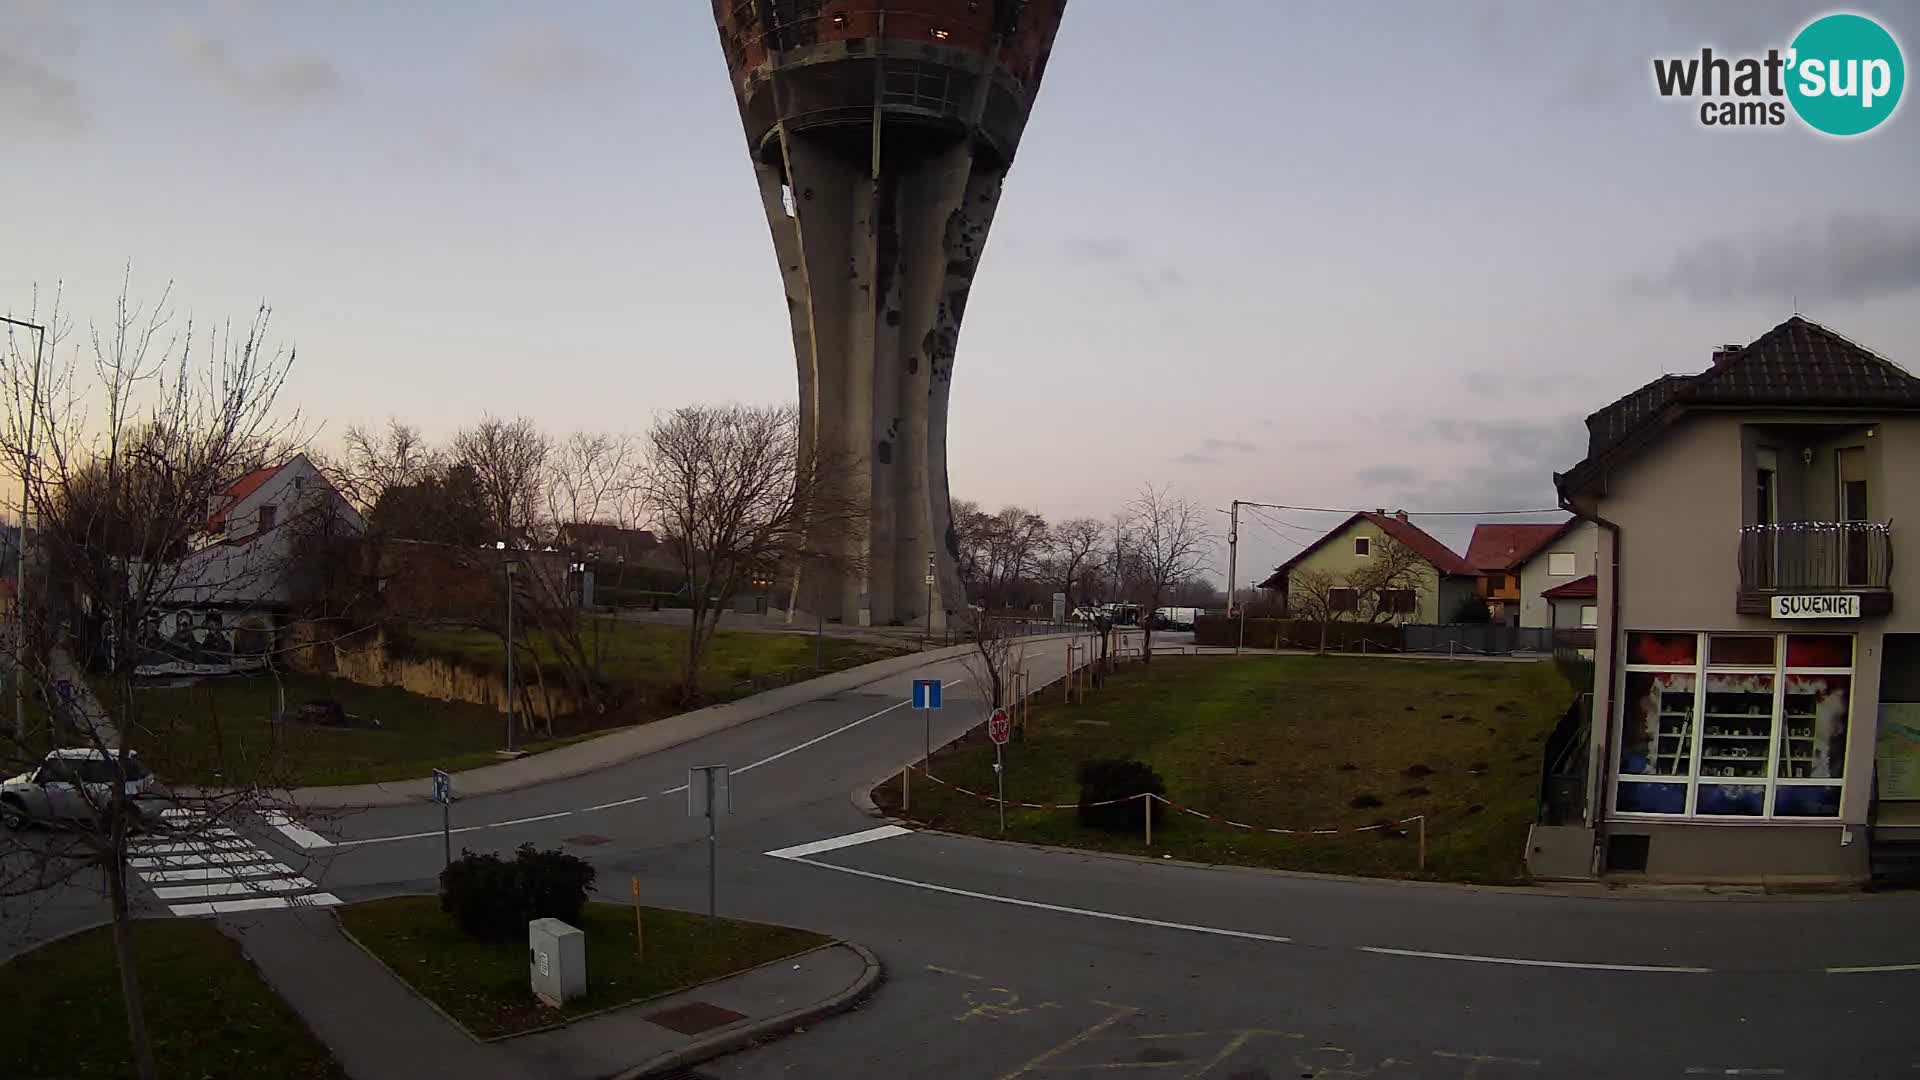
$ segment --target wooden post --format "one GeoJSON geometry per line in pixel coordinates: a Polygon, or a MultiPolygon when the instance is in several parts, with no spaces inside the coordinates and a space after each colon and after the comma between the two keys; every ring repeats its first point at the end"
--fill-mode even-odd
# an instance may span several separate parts
{"type": "Polygon", "coordinates": [[[904,765],[901,771],[902,809],[903,814],[909,811],[910,805],[910,790],[909,777],[911,765],[904,765]]]}
{"type": "Polygon", "coordinates": [[[644,959],[642,910],[640,903],[640,893],[637,875],[631,878],[631,887],[636,923],[636,957],[644,959]]]}
{"type": "Polygon", "coordinates": [[[1071,703],[1072,685],[1071,679],[1073,660],[1073,646],[1070,641],[1066,647],[1066,668],[1062,679],[1063,689],[1063,703],[1071,703]]]}
{"type": "Polygon", "coordinates": [[[1152,797],[1150,793],[1143,793],[1141,797],[1143,804],[1145,827],[1145,843],[1147,847],[1152,847],[1152,797]]]}
{"type": "Polygon", "coordinates": [[[1427,844],[1426,819],[1424,815],[1420,815],[1417,819],[1418,839],[1418,868],[1424,870],[1427,859],[1427,844]]]}

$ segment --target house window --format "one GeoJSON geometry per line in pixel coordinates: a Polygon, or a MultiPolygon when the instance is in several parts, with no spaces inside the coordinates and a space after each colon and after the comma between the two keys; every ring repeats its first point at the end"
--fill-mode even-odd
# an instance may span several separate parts
{"type": "Polygon", "coordinates": [[[1854,640],[1848,635],[1628,633],[1628,668],[1620,704],[1615,811],[1628,814],[1659,814],[1714,819],[1837,818],[1845,767],[1854,640]]]}
{"type": "Polygon", "coordinates": [[[1408,614],[1417,611],[1417,593],[1410,589],[1384,589],[1378,593],[1378,611],[1395,614],[1408,614]]]}
{"type": "Polygon", "coordinates": [[[1597,605],[1582,605],[1580,609],[1580,627],[1591,629],[1597,627],[1597,605]]]}
{"type": "Polygon", "coordinates": [[[1331,611],[1338,612],[1347,612],[1355,610],[1357,597],[1356,590],[1346,587],[1336,587],[1328,590],[1328,606],[1331,611]]]}
{"type": "Polygon", "coordinates": [[[1556,552],[1549,555],[1549,576],[1558,577],[1570,577],[1576,575],[1576,554],[1569,552],[1556,552]]]}
{"type": "Polygon", "coordinates": [[[296,491],[303,491],[307,480],[307,478],[304,474],[300,474],[293,477],[293,486],[296,491]]]}
{"type": "Polygon", "coordinates": [[[1370,538],[1366,537],[1356,537],[1354,540],[1354,553],[1356,557],[1370,557],[1370,538]]]}
{"type": "Polygon", "coordinates": [[[1490,592],[1500,590],[1506,588],[1506,576],[1503,574],[1496,573],[1487,575],[1488,588],[1490,592]]]}
{"type": "Polygon", "coordinates": [[[265,504],[260,507],[259,514],[259,527],[262,532],[270,530],[276,526],[277,510],[273,504],[265,504]]]}

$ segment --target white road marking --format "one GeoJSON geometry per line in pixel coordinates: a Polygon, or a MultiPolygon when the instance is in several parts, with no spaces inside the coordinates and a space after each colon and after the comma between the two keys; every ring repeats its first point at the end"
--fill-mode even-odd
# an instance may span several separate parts
{"type": "Polygon", "coordinates": [[[192,917],[244,911],[339,905],[340,901],[334,894],[322,892],[293,897],[256,897],[247,899],[218,901],[170,906],[170,910],[175,916],[192,917]]]}
{"type": "Polygon", "coordinates": [[[1712,969],[1703,967],[1591,963],[1543,960],[1436,952],[1367,946],[1360,946],[1359,951],[1382,955],[1472,962],[1503,965],[1601,971],[1671,973],[1710,973],[1712,969]]]}
{"type": "MultiPolygon", "coordinates": [[[[238,836],[233,829],[222,827],[194,830],[183,828],[182,832],[194,838],[213,838],[217,839],[238,836]]],[[[153,834],[151,838],[133,844],[129,850],[137,850],[145,846],[179,841],[181,835],[153,834]]]]}
{"type": "MultiPolygon", "coordinates": [[[[900,708],[911,704],[911,699],[901,701],[821,735],[732,771],[735,773],[743,773],[778,760],[900,708]]],[[[967,680],[957,679],[943,682],[941,687],[956,685],[967,680]]],[[[679,790],[684,791],[686,787],[682,786],[679,790]]]]}
{"type": "Polygon", "coordinates": [[[886,825],[859,832],[765,852],[769,856],[785,859],[794,860],[825,852],[872,842],[895,836],[910,834],[912,830],[896,825],[886,825]]]}
{"type": "Polygon", "coordinates": [[[1166,921],[1052,904],[1025,899],[978,892],[929,883],[801,858],[795,858],[788,861],[914,888],[1014,906],[1112,921],[1240,939],[1285,944],[1294,943],[1289,937],[1166,921]]]}
{"type": "MultiPolygon", "coordinates": [[[[446,830],[447,835],[457,834],[568,817],[576,811],[562,811],[554,813],[485,824],[466,826],[446,830]]],[[[331,846],[338,848],[348,848],[380,843],[440,837],[444,834],[438,829],[421,832],[334,842],[331,846]]]]}
{"type": "Polygon", "coordinates": [[[262,814],[267,823],[272,826],[300,847],[308,849],[333,846],[333,842],[296,822],[291,816],[281,811],[272,811],[262,814]]]}
{"type": "Polygon", "coordinates": [[[172,870],[153,870],[142,872],[141,878],[151,884],[164,884],[186,881],[221,880],[276,875],[292,875],[291,867],[278,863],[262,863],[236,866],[212,867],[172,870]]]}
{"type": "Polygon", "coordinates": [[[1786,1070],[1779,1068],[1742,1068],[1688,1067],[1685,1071],[1685,1075],[1712,1075],[1735,1076],[1784,1075],[1786,1070]]]}
{"type": "Polygon", "coordinates": [[[197,854],[166,855],[155,857],[137,857],[128,860],[129,865],[136,869],[168,869],[199,866],[239,864],[271,860],[271,856],[256,849],[251,851],[213,852],[197,854]]]}
{"type": "Polygon", "coordinates": [[[642,795],[631,798],[599,804],[584,808],[579,812],[583,813],[599,811],[637,803],[648,800],[649,796],[642,795]]]}
{"type": "Polygon", "coordinates": [[[186,820],[200,820],[207,817],[207,812],[203,810],[187,808],[174,807],[161,811],[161,817],[165,820],[171,821],[186,820]]]}
{"type": "Polygon", "coordinates": [[[1825,969],[1826,973],[1833,974],[1849,974],[1920,971],[1920,963],[1905,963],[1905,964],[1829,967],[1825,969]]]}
{"type": "Polygon", "coordinates": [[[251,895],[304,891],[313,888],[313,883],[304,877],[292,877],[242,881],[208,882],[197,884],[153,889],[155,896],[162,900],[174,900],[194,898],[209,898],[218,896],[251,895]]]}

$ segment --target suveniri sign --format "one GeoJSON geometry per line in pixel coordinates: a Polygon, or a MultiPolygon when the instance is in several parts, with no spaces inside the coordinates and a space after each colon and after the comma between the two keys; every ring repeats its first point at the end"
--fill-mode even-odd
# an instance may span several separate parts
{"type": "Polygon", "coordinates": [[[1858,618],[1860,614],[1860,596],[1850,595],[1777,595],[1772,598],[1772,617],[1776,619],[1844,618],[1858,618]]]}

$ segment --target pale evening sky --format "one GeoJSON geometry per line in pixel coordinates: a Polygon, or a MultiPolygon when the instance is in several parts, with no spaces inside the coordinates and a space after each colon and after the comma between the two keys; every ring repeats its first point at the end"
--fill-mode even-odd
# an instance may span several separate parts
{"type": "MultiPolygon", "coordinates": [[[[1431,509],[1551,506],[1551,474],[1581,456],[1584,415],[1665,370],[1699,370],[1716,342],[1749,340],[1798,310],[1913,369],[1920,366],[1920,119],[1912,102],[1868,138],[1829,141],[1801,127],[1706,130],[1690,105],[1655,97],[1651,57],[1781,45],[1825,3],[1586,4],[1072,0],[968,307],[952,395],[954,496],[1104,518],[1146,481],[1170,484],[1211,507],[1238,498],[1317,505],[1431,509]]],[[[263,298],[301,357],[286,397],[326,425],[320,439],[394,414],[441,437],[486,412],[529,415],[549,430],[645,428],[655,410],[703,400],[787,401],[796,382],[781,285],[710,14],[702,0],[528,5],[0,0],[0,311],[24,312],[34,283],[64,282],[70,313],[103,319],[128,261],[138,297],[173,279],[180,312],[241,319],[263,298]]],[[[1243,566],[1269,568],[1302,535],[1263,525],[1246,530],[1243,566]]],[[[1880,18],[1916,61],[1920,5],[1884,2],[1851,9],[1880,18]]],[[[1437,534],[1463,548],[1465,525],[1431,521],[1437,534]]]]}

